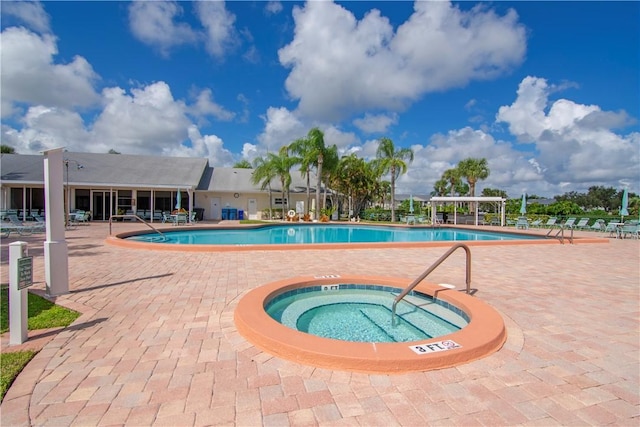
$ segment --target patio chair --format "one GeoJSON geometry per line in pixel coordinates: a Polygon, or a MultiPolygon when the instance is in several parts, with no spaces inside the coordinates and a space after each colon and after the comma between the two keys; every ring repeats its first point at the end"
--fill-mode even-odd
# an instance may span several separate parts
{"type": "Polygon", "coordinates": [[[573,217],[570,217],[562,224],[561,225],[562,228],[574,228],[577,218],[573,217]]]}
{"type": "Polygon", "coordinates": [[[632,237],[636,239],[640,238],[640,225],[637,221],[628,221],[622,226],[621,230],[621,234],[623,238],[627,238],[627,236],[632,237]]]}
{"type": "Polygon", "coordinates": [[[619,230],[619,225],[620,223],[616,220],[611,220],[606,226],[604,230],[605,233],[609,232],[609,237],[618,237],[620,229],[619,230]]]}
{"type": "Polygon", "coordinates": [[[190,214],[190,223],[195,224],[197,221],[197,212],[195,211],[191,211],[190,214]]]}
{"type": "Polygon", "coordinates": [[[517,219],[515,226],[516,229],[528,229],[529,227],[529,223],[527,218],[523,216],[522,216],[517,219]]]}
{"type": "Polygon", "coordinates": [[[553,228],[557,226],[556,221],[557,223],[557,218],[555,217],[550,217],[547,221],[543,226],[546,228],[553,228]]]}
{"type": "Polygon", "coordinates": [[[594,224],[589,227],[590,230],[595,231],[604,231],[605,229],[605,221],[601,219],[599,219],[595,221],[594,224]]]}
{"type": "Polygon", "coordinates": [[[180,225],[181,223],[186,225],[187,223],[187,214],[185,213],[179,213],[175,215],[174,225],[180,225]]]}

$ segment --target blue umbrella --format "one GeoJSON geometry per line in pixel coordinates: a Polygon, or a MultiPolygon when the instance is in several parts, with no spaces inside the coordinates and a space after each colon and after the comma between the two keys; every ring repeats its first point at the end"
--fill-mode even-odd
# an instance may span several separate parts
{"type": "Polygon", "coordinates": [[[621,207],[619,212],[621,216],[621,222],[623,222],[622,220],[624,217],[629,215],[628,208],[628,190],[625,188],[623,192],[621,207]]]}
{"type": "Polygon", "coordinates": [[[409,210],[412,214],[414,212],[413,203],[413,199],[411,194],[410,197],[409,210]]]}
{"type": "Polygon", "coordinates": [[[181,193],[179,189],[176,196],[176,203],[175,208],[176,210],[180,210],[181,208],[181,193]]]}
{"type": "Polygon", "coordinates": [[[526,213],[526,206],[527,202],[526,197],[526,193],[523,193],[522,198],[522,200],[520,210],[521,215],[525,215],[526,213]]]}

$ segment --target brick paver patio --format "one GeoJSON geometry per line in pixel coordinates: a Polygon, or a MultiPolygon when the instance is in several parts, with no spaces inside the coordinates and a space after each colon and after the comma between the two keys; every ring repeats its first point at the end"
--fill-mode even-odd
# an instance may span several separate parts
{"type": "MultiPolygon", "coordinates": [[[[68,232],[70,291],[56,302],[84,313],[72,326],[52,337],[13,384],[1,406],[1,425],[132,425],[227,425],[250,426],[347,425],[363,426],[482,425],[640,425],[640,329],[640,241],[612,239],[602,244],[472,247],[472,275],[476,296],[503,313],[509,334],[505,347],[487,358],[453,368],[399,375],[372,375],[320,369],[276,358],[255,348],[237,333],[233,320],[234,308],[245,292],[264,283],[295,276],[334,274],[383,275],[413,279],[444,252],[444,248],[265,251],[201,253],[132,250],[103,244],[108,232],[108,225],[96,223],[68,232]]],[[[464,255],[453,255],[428,278],[431,282],[464,285],[464,255]]],[[[34,290],[44,290],[43,236],[24,237],[34,258],[34,290]]],[[[2,239],[2,283],[8,283],[8,244],[17,238],[2,239]]],[[[127,223],[115,225],[116,232],[140,227],[127,223]]]]}

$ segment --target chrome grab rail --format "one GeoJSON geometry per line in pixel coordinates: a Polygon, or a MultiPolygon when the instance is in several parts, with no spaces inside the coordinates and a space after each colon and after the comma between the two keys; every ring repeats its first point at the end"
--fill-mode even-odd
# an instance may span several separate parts
{"type": "MultiPolygon", "coordinates": [[[[551,236],[551,234],[554,230],[553,228],[549,230],[545,237],[558,238],[563,245],[564,243],[564,238],[565,240],[564,233],[565,227],[561,225],[559,229],[554,236],[551,236]]],[[[573,232],[574,228],[572,227],[567,227],[569,228],[571,232],[569,238],[568,238],[570,243],[573,244],[573,232]]]]}
{"type": "Polygon", "coordinates": [[[408,286],[394,299],[392,306],[392,324],[395,325],[395,319],[397,303],[401,300],[410,292],[456,250],[459,248],[463,248],[466,253],[466,293],[470,295],[471,289],[471,253],[468,246],[462,243],[458,243],[453,246],[408,286]]]}
{"type": "Polygon", "coordinates": [[[133,218],[138,220],[149,227],[164,238],[166,239],[166,236],[160,231],[149,223],[145,221],[145,220],[134,214],[123,214],[119,215],[111,215],[109,219],[109,235],[112,235],[112,219],[115,218],[133,218]]]}

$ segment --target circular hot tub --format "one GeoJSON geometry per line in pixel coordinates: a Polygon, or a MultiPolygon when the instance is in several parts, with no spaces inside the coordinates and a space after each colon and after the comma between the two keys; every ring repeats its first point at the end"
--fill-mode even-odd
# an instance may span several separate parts
{"type": "MultiPolygon", "coordinates": [[[[395,373],[430,370],[458,365],[482,358],[500,349],[506,339],[506,330],[502,318],[493,308],[476,298],[445,286],[423,283],[416,287],[415,294],[410,296],[409,306],[398,305],[397,319],[392,318],[390,307],[395,297],[410,283],[405,279],[379,277],[330,275],[321,277],[300,277],[271,283],[252,290],[241,299],[235,311],[235,323],[240,333],[249,341],[266,352],[292,361],[330,369],[375,373],[395,373]],[[356,313],[348,313],[347,320],[337,322],[341,329],[381,329],[378,334],[365,333],[365,339],[357,339],[314,334],[309,328],[312,320],[318,324],[314,329],[329,330],[337,328],[321,325],[335,321],[338,311],[334,307],[343,303],[353,305],[356,313]],[[420,316],[427,311],[454,327],[435,334],[422,325],[427,323],[420,316]],[[370,290],[372,295],[354,297],[353,289],[370,290]],[[388,293],[388,301],[382,301],[374,292],[388,293]],[[313,293],[318,293],[320,299],[308,297],[313,293]],[[317,310],[323,311],[325,317],[315,315],[317,310]],[[415,298],[424,298],[422,303],[415,298]]],[[[354,331],[356,336],[362,336],[361,331],[354,331]]]]}

